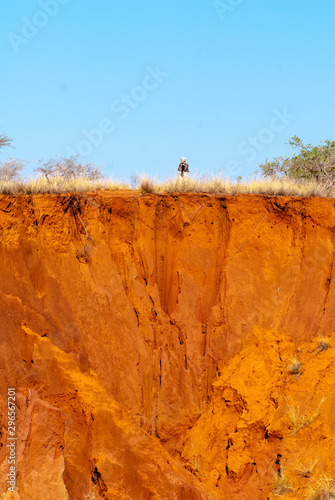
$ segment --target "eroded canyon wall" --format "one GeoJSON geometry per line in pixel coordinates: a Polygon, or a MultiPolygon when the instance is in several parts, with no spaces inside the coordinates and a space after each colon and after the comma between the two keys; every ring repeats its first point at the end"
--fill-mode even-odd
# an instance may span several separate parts
{"type": "Polygon", "coordinates": [[[40,498],[177,499],[271,499],[278,453],[295,486],[294,499],[304,494],[309,485],[294,474],[294,461],[313,448],[325,471],[332,472],[331,458],[335,421],[333,352],[318,352],[319,336],[332,340],[335,329],[335,299],[333,278],[335,200],[237,195],[233,197],[192,194],[138,196],[135,192],[102,192],[94,194],[72,195],[1,196],[0,201],[0,290],[1,348],[0,353],[2,412],[0,461],[2,498],[40,498]],[[17,407],[17,487],[14,496],[6,491],[7,457],[7,387],[16,387],[17,407]],[[287,415],[290,400],[308,414],[317,408],[323,397],[327,397],[312,424],[294,433],[287,415]],[[286,370],[290,357],[297,356],[304,368],[294,377],[286,370]]]}

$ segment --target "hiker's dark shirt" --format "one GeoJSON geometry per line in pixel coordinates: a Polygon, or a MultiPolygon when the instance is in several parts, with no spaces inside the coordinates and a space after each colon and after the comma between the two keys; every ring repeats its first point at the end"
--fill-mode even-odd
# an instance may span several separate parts
{"type": "Polygon", "coordinates": [[[186,163],[180,163],[178,169],[179,173],[180,171],[181,176],[183,176],[185,172],[189,172],[189,165],[186,163]]]}

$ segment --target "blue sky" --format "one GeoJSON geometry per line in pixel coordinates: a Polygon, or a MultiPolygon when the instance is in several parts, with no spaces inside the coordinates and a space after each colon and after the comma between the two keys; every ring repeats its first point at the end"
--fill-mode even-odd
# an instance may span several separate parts
{"type": "Polygon", "coordinates": [[[28,160],[25,176],[30,176],[38,160],[79,153],[82,161],[101,165],[107,176],[127,180],[131,175],[144,173],[162,179],[174,176],[181,156],[186,156],[192,174],[213,174],[248,177],[264,159],[291,153],[285,143],[293,134],[312,144],[335,137],[335,105],[334,92],[335,0],[42,0],[1,0],[0,132],[13,139],[14,149],[2,149],[0,158],[13,157],[28,160]]]}

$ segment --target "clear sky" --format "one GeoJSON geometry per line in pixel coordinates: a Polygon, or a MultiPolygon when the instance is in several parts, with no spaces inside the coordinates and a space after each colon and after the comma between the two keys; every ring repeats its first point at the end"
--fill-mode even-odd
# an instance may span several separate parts
{"type": "Polygon", "coordinates": [[[0,158],[4,159],[9,155],[29,161],[25,174],[29,177],[38,160],[79,153],[83,161],[101,165],[107,176],[127,180],[133,175],[146,173],[160,179],[174,177],[181,156],[186,156],[192,174],[209,173],[247,178],[266,159],[291,152],[285,143],[293,134],[314,145],[325,139],[335,139],[335,0],[1,0],[0,132],[12,138],[15,149],[2,149],[0,158]]]}

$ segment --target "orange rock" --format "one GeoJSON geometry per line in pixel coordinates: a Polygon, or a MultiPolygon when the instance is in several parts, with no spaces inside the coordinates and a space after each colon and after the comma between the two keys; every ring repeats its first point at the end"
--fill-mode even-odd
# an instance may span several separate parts
{"type": "Polygon", "coordinates": [[[70,195],[0,196],[0,310],[1,328],[0,373],[2,402],[0,464],[0,498],[11,498],[7,492],[7,387],[17,388],[17,498],[200,499],[274,499],[274,474],[279,470],[285,473],[295,492],[287,491],[287,498],[305,498],[323,473],[334,475],[334,355],[332,347],[320,350],[319,335],[334,345],[335,317],[335,293],[332,284],[334,248],[335,201],[328,199],[237,195],[233,197],[192,194],[139,196],[131,191],[70,195]],[[292,375],[287,367],[293,356],[301,362],[300,372],[292,375]],[[299,470],[315,463],[313,471],[305,477],[299,470]]]}

